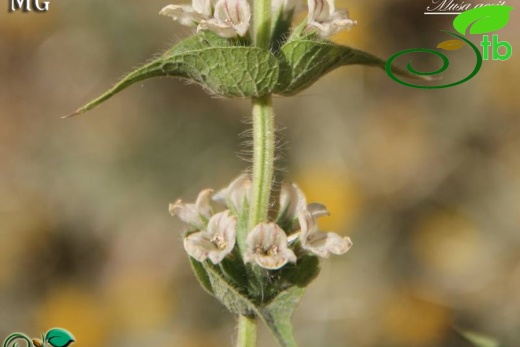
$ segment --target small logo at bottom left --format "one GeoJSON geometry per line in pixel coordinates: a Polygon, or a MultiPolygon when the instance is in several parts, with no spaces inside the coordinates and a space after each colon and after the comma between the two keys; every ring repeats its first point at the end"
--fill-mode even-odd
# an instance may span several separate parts
{"type": "Polygon", "coordinates": [[[20,340],[24,341],[27,345],[27,347],[66,347],[75,341],[74,336],[68,331],[64,329],[60,328],[53,328],[48,331],[45,335],[42,333],[40,338],[30,338],[26,335],[22,333],[14,333],[10,335],[6,338],[4,342],[3,347],[17,347],[20,340]]]}

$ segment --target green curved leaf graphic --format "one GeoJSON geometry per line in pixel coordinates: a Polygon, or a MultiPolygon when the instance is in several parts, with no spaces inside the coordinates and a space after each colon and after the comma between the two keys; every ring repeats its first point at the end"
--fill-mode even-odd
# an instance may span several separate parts
{"type": "Polygon", "coordinates": [[[422,48],[408,49],[395,54],[389,58],[386,64],[386,72],[395,82],[410,87],[422,89],[440,89],[452,87],[467,82],[479,72],[482,65],[483,58],[478,47],[476,46],[469,40],[463,36],[452,32],[441,30],[463,41],[474,51],[476,58],[476,65],[470,74],[464,78],[458,81],[441,85],[423,85],[413,84],[402,80],[397,77],[394,72],[394,68],[392,66],[393,61],[401,56],[411,53],[426,53],[435,55],[443,61],[443,63],[441,67],[435,71],[422,72],[414,69],[410,61],[407,66],[408,71],[412,74],[417,74],[420,76],[433,77],[447,70],[450,64],[447,56],[440,52],[432,49],[422,48]]]}
{"type": "MultiPolygon", "coordinates": [[[[341,66],[354,65],[362,65],[378,67],[385,69],[386,61],[371,54],[363,51],[346,46],[339,45],[327,40],[312,38],[314,37],[305,37],[290,41],[281,48],[280,67],[280,77],[274,93],[286,96],[294,95],[309,87],[320,78],[329,72],[341,66]]],[[[407,71],[392,66],[392,71],[399,75],[414,79],[432,80],[432,78],[425,76],[419,76],[412,74],[407,71]]]]}
{"type": "Polygon", "coordinates": [[[18,341],[16,340],[22,340],[26,342],[26,346],[30,347],[31,345],[32,347],[32,342],[30,338],[26,335],[22,333],[13,333],[6,338],[4,342],[3,347],[14,347],[18,346],[18,341]]]}
{"type": "Polygon", "coordinates": [[[510,13],[514,8],[510,6],[496,5],[491,5],[472,9],[462,13],[456,17],[453,23],[454,28],[463,35],[466,35],[467,28],[470,28],[469,34],[484,34],[499,30],[506,26],[510,18],[510,13]]]}
{"type": "Polygon", "coordinates": [[[58,328],[53,328],[47,332],[45,336],[44,341],[48,343],[54,347],[68,347],[71,343],[75,341],[74,337],[71,333],[64,329],[58,328]]]}

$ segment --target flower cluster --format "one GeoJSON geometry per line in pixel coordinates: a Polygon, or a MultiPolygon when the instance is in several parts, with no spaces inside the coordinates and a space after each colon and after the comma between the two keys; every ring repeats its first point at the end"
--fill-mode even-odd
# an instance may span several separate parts
{"type": "MultiPolygon", "coordinates": [[[[225,38],[232,38],[238,36],[243,37],[247,35],[251,19],[251,8],[247,0],[192,0],[192,5],[168,5],[161,10],[160,14],[170,17],[184,25],[197,27],[197,31],[210,30],[225,38]]],[[[346,10],[335,10],[334,0],[308,0],[308,11],[306,32],[315,32],[322,37],[329,37],[345,29],[350,28],[357,23],[349,18],[346,10]]],[[[285,13],[291,16],[297,6],[295,0],[272,0],[273,15],[281,16],[285,13]]]]}
{"type": "Polygon", "coordinates": [[[171,17],[182,24],[188,26],[197,26],[197,31],[206,30],[212,30],[222,37],[229,38],[240,36],[245,36],[248,31],[251,19],[251,10],[247,0],[219,0],[215,2],[214,0],[192,0],[192,5],[168,5],[161,10],[159,14],[171,17]]]}
{"type": "MultiPolygon", "coordinates": [[[[328,257],[331,253],[339,255],[348,251],[352,245],[350,238],[342,237],[335,233],[318,231],[317,218],[330,214],[324,205],[316,203],[307,204],[305,196],[296,184],[283,184],[280,193],[280,208],[276,222],[258,224],[251,230],[247,231],[246,248],[243,254],[243,263],[254,263],[263,268],[271,270],[279,269],[288,263],[297,263],[297,257],[310,253],[322,257],[328,257]]],[[[180,200],[170,205],[170,213],[176,216],[190,228],[184,239],[184,248],[190,256],[200,262],[204,262],[208,259],[214,264],[220,263],[224,258],[233,253],[236,244],[237,230],[237,218],[242,215],[247,207],[251,189],[251,180],[244,174],[235,179],[229,186],[213,195],[213,190],[207,189],[202,191],[194,204],[185,204],[180,200]],[[227,210],[214,214],[211,204],[211,199],[223,205],[227,210]]]]}
{"type": "Polygon", "coordinates": [[[345,29],[349,29],[357,23],[349,18],[347,10],[335,10],[334,0],[308,0],[308,27],[315,28],[322,37],[329,37],[345,29]]]}

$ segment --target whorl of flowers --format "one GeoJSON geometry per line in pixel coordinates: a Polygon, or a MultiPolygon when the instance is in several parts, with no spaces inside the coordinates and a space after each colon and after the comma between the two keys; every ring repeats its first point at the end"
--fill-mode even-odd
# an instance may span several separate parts
{"type": "MultiPolygon", "coordinates": [[[[243,37],[247,36],[251,20],[251,8],[247,0],[192,0],[192,5],[168,5],[161,10],[160,14],[170,17],[183,25],[197,27],[197,31],[210,30],[225,38],[230,38],[238,36],[243,37]]],[[[350,28],[357,23],[349,18],[346,10],[335,10],[334,0],[308,0],[308,12],[306,30],[316,32],[322,37],[329,37],[343,30],[350,28]]],[[[297,7],[296,0],[272,0],[273,15],[291,16],[297,7]]]]}
{"type": "MultiPolygon", "coordinates": [[[[282,185],[280,194],[279,209],[277,220],[269,223],[261,223],[248,231],[246,241],[247,246],[243,255],[243,262],[254,264],[269,271],[279,269],[290,263],[296,264],[298,259],[309,254],[325,258],[332,254],[340,255],[348,251],[352,245],[350,238],[341,236],[332,232],[323,232],[318,229],[317,218],[330,214],[324,205],[317,203],[307,204],[305,196],[295,183],[282,185]]],[[[180,200],[170,205],[170,213],[176,216],[187,225],[189,230],[184,237],[184,247],[188,254],[197,261],[203,262],[209,259],[213,264],[217,264],[236,253],[237,222],[247,206],[251,188],[251,180],[244,174],[235,179],[231,184],[214,195],[213,200],[222,205],[225,210],[214,214],[211,204],[212,189],[202,190],[194,204],[185,204],[180,200]]]]}

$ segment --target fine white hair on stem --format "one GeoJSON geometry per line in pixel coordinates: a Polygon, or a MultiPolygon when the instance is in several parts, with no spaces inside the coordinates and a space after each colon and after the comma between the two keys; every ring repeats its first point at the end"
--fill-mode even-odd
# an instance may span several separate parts
{"type": "MultiPolygon", "coordinates": [[[[277,126],[274,131],[275,133],[275,155],[273,159],[273,165],[274,163],[273,172],[272,191],[276,196],[280,192],[281,182],[287,171],[286,164],[286,158],[287,160],[286,152],[288,149],[288,142],[283,135],[284,128],[277,126]]],[[[253,135],[253,131],[251,127],[252,121],[251,117],[246,117],[241,121],[249,127],[243,131],[238,135],[241,140],[241,148],[236,154],[238,158],[250,164],[253,163],[254,146],[253,135]]],[[[276,199],[272,199],[269,208],[272,209],[276,207],[276,199]]],[[[247,172],[252,178],[252,167],[249,165],[247,172]]]]}

